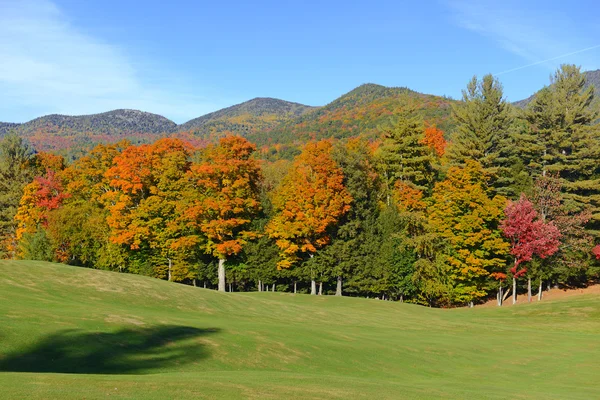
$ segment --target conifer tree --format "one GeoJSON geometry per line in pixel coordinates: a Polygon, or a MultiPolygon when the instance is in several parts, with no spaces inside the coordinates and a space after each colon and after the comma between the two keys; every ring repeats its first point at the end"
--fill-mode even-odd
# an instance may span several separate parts
{"type": "Polygon", "coordinates": [[[392,126],[384,130],[384,141],[382,146],[378,149],[377,154],[384,181],[387,187],[388,195],[388,205],[392,189],[397,181],[401,181],[409,183],[420,190],[428,192],[435,178],[435,171],[434,166],[435,162],[434,149],[430,148],[426,141],[423,122],[418,118],[402,114],[392,126]]]}
{"type": "Polygon", "coordinates": [[[533,176],[558,175],[564,188],[564,207],[574,213],[589,209],[592,214],[589,227],[596,231],[600,230],[600,166],[598,162],[600,158],[600,130],[594,122],[598,115],[591,106],[593,98],[593,86],[585,87],[585,77],[575,65],[562,65],[554,75],[550,86],[540,90],[525,112],[525,119],[528,124],[528,130],[521,141],[520,149],[526,164],[533,176]]]}
{"type": "Polygon", "coordinates": [[[480,163],[486,173],[490,178],[490,183],[498,193],[507,194],[507,187],[510,183],[509,169],[511,160],[508,152],[513,118],[509,104],[503,97],[503,89],[499,81],[489,74],[480,81],[475,77],[467,84],[467,89],[463,91],[462,102],[453,107],[453,116],[458,126],[450,139],[450,145],[447,152],[448,158],[453,165],[464,165],[469,159],[480,163]]]}
{"type": "Polygon", "coordinates": [[[32,179],[34,175],[34,170],[32,164],[34,152],[27,142],[15,134],[11,133],[3,138],[0,142],[0,258],[7,256],[15,256],[7,252],[9,248],[15,248],[15,243],[10,244],[14,239],[16,227],[15,217],[24,188],[32,179]]]}

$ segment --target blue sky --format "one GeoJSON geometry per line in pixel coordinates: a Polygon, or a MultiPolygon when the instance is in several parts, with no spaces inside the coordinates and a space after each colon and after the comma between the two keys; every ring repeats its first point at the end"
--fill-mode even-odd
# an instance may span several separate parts
{"type": "Polygon", "coordinates": [[[553,70],[561,63],[574,63],[586,70],[600,68],[600,6],[594,1],[469,1],[451,0],[429,1],[243,1],[12,0],[0,0],[0,121],[21,122],[50,113],[75,115],[100,112],[120,108],[133,108],[161,114],[179,123],[215,110],[256,97],[275,97],[311,105],[324,105],[360,84],[370,82],[390,86],[406,86],[421,92],[458,97],[471,76],[495,72],[503,83],[506,97],[512,101],[526,97],[547,83],[553,70]]]}

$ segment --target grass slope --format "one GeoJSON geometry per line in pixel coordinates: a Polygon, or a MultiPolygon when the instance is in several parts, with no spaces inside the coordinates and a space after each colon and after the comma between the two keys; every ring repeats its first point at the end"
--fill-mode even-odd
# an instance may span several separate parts
{"type": "Polygon", "coordinates": [[[600,397],[596,380],[600,372],[599,360],[600,296],[588,296],[501,309],[492,308],[440,310],[375,300],[268,293],[221,293],[141,277],[39,262],[1,261],[0,268],[0,390],[2,399],[86,398],[147,399],[237,398],[368,399],[376,398],[413,399],[438,398],[588,399],[600,397]]]}

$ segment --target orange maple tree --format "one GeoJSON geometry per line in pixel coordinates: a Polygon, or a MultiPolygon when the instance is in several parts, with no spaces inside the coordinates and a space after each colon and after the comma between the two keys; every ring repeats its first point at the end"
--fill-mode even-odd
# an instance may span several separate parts
{"type": "Polygon", "coordinates": [[[274,239],[280,250],[281,259],[278,264],[278,268],[290,268],[299,258],[299,253],[304,253],[311,256],[321,247],[329,243],[330,239],[327,231],[346,213],[350,210],[352,198],[343,183],[344,177],[342,171],[331,157],[332,145],[330,141],[323,140],[318,142],[312,142],[307,144],[300,155],[296,158],[294,164],[289,172],[273,195],[273,203],[275,215],[266,228],[267,234],[274,239]]]}
{"type": "Polygon", "coordinates": [[[111,241],[116,244],[125,245],[134,251],[142,249],[158,252],[161,258],[168,266],[162,264],[155,266],[155,274],[161,278],[166,269],[170,281],[172,274],[172,262],[178,250],[176,244],[180,239],[181,233],[178,221],[181,216],[181,208],[177,204],[187,184],[186,174],[189,169],[191,146],[178,139],[167,138],[159,140],[152,145],[132,146],[127,148],[113,160],[113,166],[105,173],[112,190],[105,196],[110,204],[107,222],[111,230],[111,241]]]}
{"type": "Polygon", "coordinates": [[[438,157],[442,157],[444,155],[447,143],[444,137],[444,132],[437,128],[435,124],[430,125],[426,125],[424,133],[424,138],[421,142],[426,145],[433,150],[438,157]]]}
{"type": "Polygon", "coordinates": [[[253,217],[260,209],[259,190],[261,175],[259,162],[251,157],[256,150],[256,146],[240,136],[227,136],[220,139],[219,144],[207,147],[204,152],[202,162],[192,165],[187,175],[193,187],[187,196],[191,198],[184,217],[188,220],[188,226],[200,230],[205,237],[205,252],[219,259],[219,291],[225,291],[225,263],[227,258],[240,252],[244,244],[254,234],[247,229],[253,217]]]}

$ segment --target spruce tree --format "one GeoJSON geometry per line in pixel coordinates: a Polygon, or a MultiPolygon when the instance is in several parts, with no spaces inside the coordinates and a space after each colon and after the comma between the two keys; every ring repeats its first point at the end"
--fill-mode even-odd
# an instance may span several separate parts
{"type": "Polygon", "coordinates": [[[480,81],[474,76],[463,92],[462,102],[453,107],[453,116],[457,125],[456,129],[451,137],[448,155],[451,164],[462,166],[470,159],[479,162],[486,173],[491,179],[491,184],[498,193],[507,194],[507,188],[511,183],[511,176],[510,172],[511,160],[510,148],[511,132],[514,120],[510,105],[503,97],[503,89],[499,81],[489,74],[480,81]]]}
{"type": "Polygon", "coordinates": [[[424,124],[419,118],[402,114],[391,127],[384,129],[384,141],[377,154],[382,175],[388,192],[388,196],[397,181],[409,183],[420,190],[429,191],[435,178],[435,157],[430,147],[425,143],[424,124]]]}
{"type": "Polygon", "coordinates": [[[0,141],[0,257],[11,256],[7,252],[7,247],[11,247],[9,242],[10,238],[14,236],[16,225],[14,219],[23,191],[24,186],[32,180],[33,174],[32,162],[34,151],[24,140],[12,132],[0,141]]]}
{"type": "Polygon", "coordinates": [[[585,88],[585,77],[575,65],[562,65],[553,76],[551,85],[540,91],[525,111],[525,118],[529,128],[520,141],[520,151],[533,176],[559,175],[564,188],[564,206],[574,214],[588,208],[592,214],[589,227],[594,230],[600,229],[600,166],[598,162],[600,158],[600,130],[596,124],[597,113],[591,106],[593,98],[593,86],[585,88]]]}

